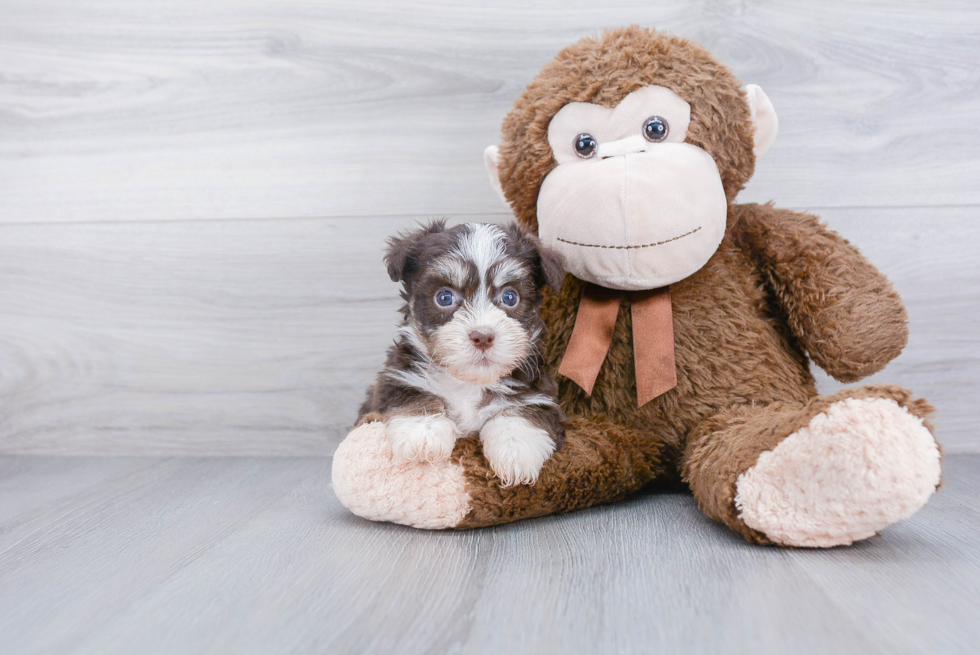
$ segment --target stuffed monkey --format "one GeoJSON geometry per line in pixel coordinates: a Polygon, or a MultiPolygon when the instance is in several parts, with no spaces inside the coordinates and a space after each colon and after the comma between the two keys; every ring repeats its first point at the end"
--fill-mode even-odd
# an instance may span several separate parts
{"type": "Polygon", "coordinates": [[[393,460],[382,424],[367,416],[338,449],[333,464],[333,486],[341,501],[358,516],[428,528],[473,528],[582,508],[623,498],[649,483],[687,485],[705,513],[755,543],[826,548],[864,539],[921,508],[940,482],[940,451],[926,419],[932,407],[900,387],[868,384],[827,396],[817,395],[809,359],[840,381],[852,382],[878,371],[902,351],[907,339],[906,310],[887,279],[851,245],[810,215],[765,205],[733,203],[778,131],[774,108],[760,88],[741,83],[703,48],[683,39],[639,27],[612,30],[566,48],[537,75],[504,120],[501,145],[484,153],[493,184],[522,224],[563,257],[567,274],[562,285],[545,299],[541,315],[550,330],[544,355],[559,381],[559,403],[568,415],[565,446],[547,462],[536,485],[502,486],[487,465],[476,438],[459,439],[450,459],[434,463],[393,460]]]}

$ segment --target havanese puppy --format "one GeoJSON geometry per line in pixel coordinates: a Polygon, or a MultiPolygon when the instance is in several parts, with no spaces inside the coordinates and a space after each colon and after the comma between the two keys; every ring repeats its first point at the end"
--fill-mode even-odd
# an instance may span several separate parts
{"type": "Polygon", "coordinates": [[[544,464],[564,442],[563,415],[556,402],[557,384],[543,367],[540,348],[545,326],[538,315],[542,288],[551,281],[560,283],[561,266],[534,238],[514,224],[505,226],[472,223],[448,228],[441,219],[414,231],[390,238],[385,259],[391,280],[403,283],[404,315],[395,344],[389,349],[386,363],[360,411],[361,418],[370,412],[382,415],[395,457],[405,460],[440,460],[448,458],[458,437],[478,434],[489,465],[505,486],[535,483],[544,464]]]}

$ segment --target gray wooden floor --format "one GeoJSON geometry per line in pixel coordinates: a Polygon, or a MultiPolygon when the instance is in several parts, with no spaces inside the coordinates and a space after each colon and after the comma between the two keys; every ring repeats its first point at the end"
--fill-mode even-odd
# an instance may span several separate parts
{"type": "MultiPolygon", "coordinates": [[[[980,653],[980,329],[980,4],[973,0],[866,1],[570,0],[467,2],[379,0],[1,0],[0,5],[0,653],[626,653],[980,653]],[[809,552],[750,547],[702,517],[688,495],[644,495],[613,506],[472,533],[429,533],[360,521],[339,507],[329,487],[329,456],[342,438],[394,332],[397,291],[380,264],[384,237],[423,218],[508,221],[482,170],[482,149],[496,141],[502,117],[536,71],[562,47],[608,26],[653,25],[703,42],[744,80],[764,86],[780,117],[780,135],[740,199],[814,211],[858,246],[892,279],[909,307],[911,338],[906,351],[874,379],[906,385],[938,406],[937,433],[947,452],[947,483],[922,513],[854,548],[809,552]]],[[[824,392],[841,386],[816,372],[824,392]]]]}
{"type": "Polygon", "coordinates": [[[567,515],[471,532],[427,532],[364,521],[348,514],[336,501],[329,486],[329,458],[0,458],[0,653],[588,653],[931,654],[980,652],[980,454],[948,457],[945,484],[923,511],[859,546],[820,551],[752,547],[700,514],[688,494],[642,494],[626,502],[567,515]]]}

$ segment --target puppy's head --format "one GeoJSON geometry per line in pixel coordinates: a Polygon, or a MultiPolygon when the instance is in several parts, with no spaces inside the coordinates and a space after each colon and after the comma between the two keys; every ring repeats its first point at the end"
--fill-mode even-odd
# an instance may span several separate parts
{"type": "Polygon", "coordinates": [[[506,226],[473,223],[447,228],[444,221],[434,221],[421,229],[389,239],[385,260],[392,280],[403,282],[407,336],[439,367],[457,379],[481,385],[488,385],[509,374],[528,357],[541,333],[542,325],[537,313],[543,286],[561,284],[561,264],[538,244],[537,239],[514,224],[506,226]]]}

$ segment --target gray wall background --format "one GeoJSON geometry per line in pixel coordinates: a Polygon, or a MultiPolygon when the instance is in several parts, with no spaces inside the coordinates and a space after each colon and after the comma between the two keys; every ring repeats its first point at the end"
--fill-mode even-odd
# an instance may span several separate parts
{"type": "MultiPolygon", "coordinates": [[[[780,115],[781,133],[740,199],[818,212],[890,276],[910,307],[911,340],[905,353],[874,379],[906,385],[939,407],[938,432],[949,453],[980,451],[975,421],[980,393],[980,224],[980,9],[976,2],[615,2],[442,2],[254,0],[84,0],[4,0],[0,6],[0,454],[329,454],[343,436],[394,332],[397,291],[379,261],[385,235],[429,216],[500,221],[508,218],[485,178],[482,149],[496,140],[501,119],[529,79],[560,48],[603,28],[638,22],[704,42],[746,82],[762,84],[780,115]]],[[[824,391],[841,386],[821,376],[824,391]]]]}

